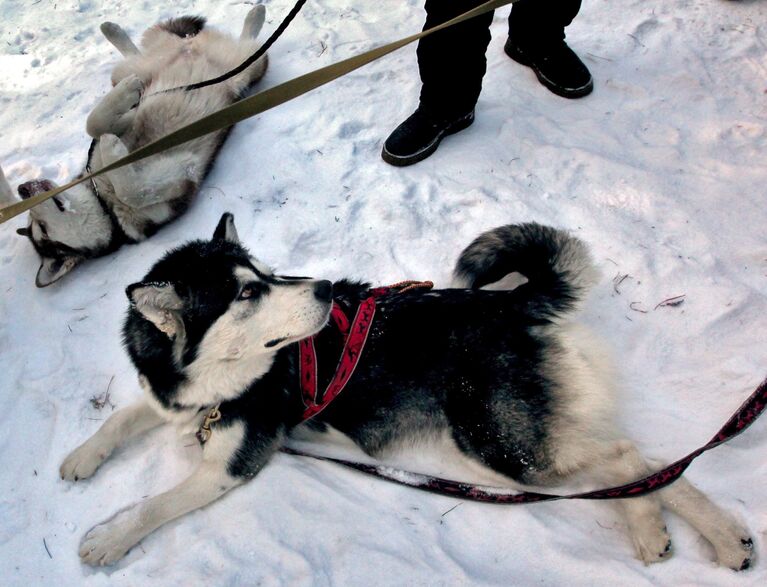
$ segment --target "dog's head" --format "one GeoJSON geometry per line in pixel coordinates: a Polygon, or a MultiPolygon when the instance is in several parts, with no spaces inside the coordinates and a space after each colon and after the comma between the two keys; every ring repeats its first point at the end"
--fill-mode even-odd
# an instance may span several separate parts
{"type": "MultiPolygon", "coordinates": [[[[85,259],[96,256],[109,245],[112,233],[111,222],[88,187],[78,185],[30,209],[27,227],[18,229],[17,233],[28,238],[42,259],[36,278],[36,286],[44,287],[60,279],[85,259]]],[[[56,188],[55,182],[42,179],[27,182],[18,186],[18,194],[23,199],[27,199],[39,193],[56,188]]],[[[10,204],[16,201],[4,177],[1,177],[3,186],[0,190],[0,204],[10,204]]]]}
{"type": "Polygon", "coordinates": [[[251,256],[239,242],[232,215],[227,213],[222,216],[211,241],[194,241],[171,251],[152,268],[143,281],[129,286],[126,291],[131,303],[131,314],[138,315],[173,341],[176,362],[187,365],[199,357],[207,361],[250,359],[272,354],[281,347],[316,333],[327,323],[332,303],[332,282],[300,277],[280,276],[251,256]]]}

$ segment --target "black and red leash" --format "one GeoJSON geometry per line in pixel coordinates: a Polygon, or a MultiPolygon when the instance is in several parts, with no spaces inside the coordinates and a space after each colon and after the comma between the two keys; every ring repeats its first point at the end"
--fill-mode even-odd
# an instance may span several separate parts
{"type": "Polygon", "coordinates": [[[585,492],[564,495],[530,492],[513,492],[508,489],[476,485],[398,469],[378,464],[369,464],[314,454],[283,446],[282,453],[308,457],[341,465],[395,483],[447,496],[485,503],[506,504],[522,504],[569,499],[606,500],[639,497],[661,489],[675,482],[698,456],[730,440],[744,431],[761,415],[767,406],[767,379],[765,379],[709,442],[659,471],[631,483],[619,486],[585,492]]]}

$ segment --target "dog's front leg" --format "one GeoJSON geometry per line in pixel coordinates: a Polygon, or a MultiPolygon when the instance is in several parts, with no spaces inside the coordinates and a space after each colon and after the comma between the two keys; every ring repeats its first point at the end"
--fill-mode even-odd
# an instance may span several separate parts
{"type": "MultiPolygon", "coordinates": [[[[92,565],[108,565],[120,559],[136,544],[153,531],[164,524],[189,512],[207,505],[246,480],[251,475],[241,475],[231,469],[237,455],[244,453],[245,426],[240,421],[224,427],[217,425],[212,436],[204,446],[203,461],[187,479],[171,490],[118,512],[115,516],[90,530],[82,540],[79,553],[83,562],[92,565]]],[[[260,451],[254,457],[258,460],[257,471],[266,462],[276,446],[260,451]]]]}
{"type": "Polygon", "coordinates": [[[136,75],[129,75],[116,84],[112,90],[103,97],[88,117],[86,124],[86,131],[92,138],[97,138],[107,134],[122,135],[132,126],[135,115],[135,108],[139,102],[144,88],[144,82],[136,75]]]}
{"type": "Polygon", "coordinates": [[[163,420],[150,406],[142,400],[128,407],[115,412],[101,427],[98,431],[66,458],[60,468],[61,479],[76,481],[90,477],[115,449],[131,438],[135,437],[161,424],[163,420]]]}

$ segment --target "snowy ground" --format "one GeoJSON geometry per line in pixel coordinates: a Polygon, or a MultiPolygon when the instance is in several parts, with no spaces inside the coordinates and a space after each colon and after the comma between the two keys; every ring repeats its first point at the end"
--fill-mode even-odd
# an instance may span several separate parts
{"type": "MultiPolygon", "coordinates": [[[[90,400],[106,393],[118,409],[140,395],[134,373],[120,345],[119,330],[126,302],[123,292],[164,250],[188,238],[209,236],[222,211],[234,211],[240,234],[258,256],[292,274],[365,277],[383,283],[414,277],[445,283],[457,252],[478,232],[503,223],[532,220],[568,228],[590,243],[604,275],[583,318],[613,346],[624,378],[623,425],[648,456],[671,460],[705,442],[764,376],[767,363],[767,242],[765,238],[767,165],[767,1],[681,0],[663,2],[587,0],[568,35],[595,75],[595,94],[581,101],[556,98],[502,53],[507,8],[496,13],[485,86],[474,127],[447,140],[433,158],[406,170],[389,167],[378,158],[382,140],[415,107],[418,85],[413,46],[237,128],[191,212],[148,242],[86,265],[56,287],[38,291],[32,283],[39,262],[30,246],[14,233],[25,217],[0,227],[0,574],[7,585],[166,585],[171,584],[262,585],[754,585],[767,583],[766,421],[696,462],[687,476],[750,526],[761,561],[742,575],[714,566],[706,543],[680,520],[668,515],[676,556],[650,568],[635,561],[623,522],[609,504],[570,502],[501,509],[460,502],[390,485],[326,464],[279,455],[258,479],[207,508],[158,530],[114,568],[94,571],[79,564],[76,544],[87,529],[127,504],[167,489],[185,476],[199,454],[191,442],[163,429],[126,448],[92,480],[72,486],[57,479],[58,464],[67,453],[97,429],[111,408],[96,409],[90,400]],[[684,294],[683,305],[655,308],[659,301],[684,294]]],[[[124,2],[117,0],[0,0],[0,160],[12,185],[41,176],[63,181],[79,171],[86,152],[85,116],[108,87],[109,70],[118,57],[97,30],[104,19],[122,23],[136,39],[145,27],[164,17],[196,13],[237,34],[248,2],[124,2]]],[[[421,1],[373,2],[312,0],[272,51],[264,88],[421,28],[421,1]]],[[[272,31],[293,0],[270,0],[267,30],[272,31]]]]}

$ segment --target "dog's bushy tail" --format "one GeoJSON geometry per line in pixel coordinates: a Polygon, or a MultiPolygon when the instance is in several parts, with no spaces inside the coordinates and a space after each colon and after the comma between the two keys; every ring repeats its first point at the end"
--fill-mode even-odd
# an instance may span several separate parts
{"type": "Polygon", "coordinates": [[[530,315],[537,318],[552,319],[575,309],[588,290],[597,280],[598,274],[585,243],[561,230],[535,223],[501,226],[482,234],[473,241],[460,255],[454,271],[453,287],[479,289],[486,286],[490,289],[516,289],[519,295],[526,297],[530,315]],[[504,278],[515,272],[523,275],[528,280],[517,287],[504,285],[504,278]]]}
{"type": "Polygon", "coordinates": [[[196,36],[204,27],[206,22],[206,18],[199,16],[183,16],[176,18],[172,18],[158,24],[159,28],[177,36],[183,38],[196,36]]]}

